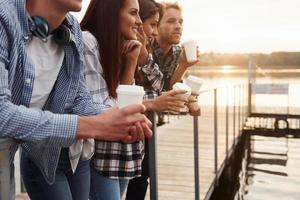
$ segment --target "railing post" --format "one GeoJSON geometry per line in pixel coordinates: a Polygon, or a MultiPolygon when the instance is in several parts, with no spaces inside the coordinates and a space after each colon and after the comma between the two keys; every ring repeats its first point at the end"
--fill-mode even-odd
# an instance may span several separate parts
{"type": "Polygon", "coordinates": [[[241,98],[242,98],[241,103],[242,104],[241,107],[241,112],[242,126],[242,130],[244,126],[244,98],[245,100],[244,95],[245,86],[243,84],[242,87],[242,91],[241,89],[242,93],[241,98]]]}
{"type": "Polygon", "coordinates": [[[239,85],[238,88],[239,92],[238,90],[238,98],[239,96],[238,101],[238,137],[240,136],[241,132],[241,118],[240,120],[241,116],[240,110],[241,104],[240,105],[241,101],[241,85],[239,85]]]}
{"type": "Polygon", "coordinates": [[[251,115],[252,111],[252,104],[251,100],[252,96],[252,84],[256,82],[255,81],[256,76],[255,78],[254,65],[254,61],[252,57],[250,56],[249,55],[248,68],[248,118],[251,115]]]}
{"type": "Polygon", "coordinates": [[[233,97],[234,95],[233,106],[233,146],[235,146],[235,138],[236,126],[235,128],[236,120],[236,92],[235,88],[236,88],[234,85],[233,89],[234,89],[233,93],[234,93],[233,97]]]}
{"type": "Polygon", "coordinates": [[[252,112],[252,84],[250,83],[248,83],[248,114],[247,114],[249,118],[252,112]]]}
{"type": "Polygon", "coordinates": [[[10,199],[11,185],[11,176],[13,176],[13,172],[14,173],[11,168],[10,161],[10,151],[12,144],[13,146],[14,141],[10,139],[0,139],[0,200],[6,200],[10,199]]]}
{"type": "Polygon", "coordinates": [[[226,163],[228,160],[228,150],[229,146],[228,148],[229,144],[228,146],[229,140],[228,142],[229,138],[229,135],[228,137],[229,131],[229,90],[227,86],[227,98],[226,102],[227,100],[226,105],[226,163]]]}
{"type": "Polygon", "coordinates": [[[198,116],[194,116],[194,150],[194,165],[195,181],[195,200],[199,200],[200,198],[200,192],[199,175],[199,137],[198,120],[198,116]]]}
{"type": "Polygon", "coordinates": [[[149,168],[150,186],[150,199],[153,200],[158,200],[157,180],[157,171],[156,152],[156,113],[152,112],[149,112],[149,115],[148,115],[152,123],[152,128],[153,136],[148,140],[149,142],[148,148],[149,156],[149,168]]]}
{"type": "Polygon", "coordinates": [[[214,158],[215,162],[215,174],[216,178],[214,179],[216,180],[215,184],[218,185],[218,130],[217,125],[218,127],[217,112],[218,114],[217,109],[217,89],[214,89],[214,148],[215,160],[214,158]]]}

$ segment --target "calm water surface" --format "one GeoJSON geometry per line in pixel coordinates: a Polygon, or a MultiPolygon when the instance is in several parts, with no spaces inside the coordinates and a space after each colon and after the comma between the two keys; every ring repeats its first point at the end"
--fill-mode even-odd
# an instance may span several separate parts
{"type": "MultiPolygon", "coordinates": [[[[300,108],[300,99],[298,96],[300,89],[300,68],[289,68],[288,66],[284,66],[280,69],[257,69],[252,77],[253,77],[253,82],[259,84],[263,83],[272,84],[289,84],[289,91],[288,95],[282,94],[284,95],[271,95],[267,94],[253,95],[252,100],[253,103],[257,108],[262,107],[269,107],[270,110],[276,108],[275,112],[285,113],[296,114],[300,114],[299,110],[295,113],[293,108],[300,108]]],[[[187,75],[192,74],[200,77],[204,79],[204,83],[201,88],[204,92],[204,90],[208,90],[213,88],[230,88],[234,85],[243,84],[248,84],[248,71],[246,67],[231,66],[225,65],[227,66],[217,66],[195,67],[188,71],[187,75]]],[[[230,97],[233,97],[233,90],[229,89],[229,91],[221,94],[221,99],[223,99],[223,104],[226,104],[227,94],[230,97]]],[[[205,98],[200,100],[200,104],[207,105],[211,104],[212,102],[210,98],[206,99],[205,98]]],[[[232,105],[233,99],[229,98],[229,104],[232,105]]]]}
{"type": "MultiPolygon", "coordinates": [[[[243,154],[243,158],[241,164],[241,170],[239,173],[239,182],[233,184],[237,193],[228,195],[231,196],[220,200],[300,200],[300,145],[300,139],[287,137],[283,138],[256,136],[251,136],[248,143],[246,142],[245,148],[243,154]]],[[[255,105],[253,109],[259,112],[262,107],[265,109],[279,113],[300,114],[300,99],[299,95],[300,87],[300,70],[296,68],[292,69],[288,69],[288,67],[283,67],[279,70],[270,69],[268,70],[258,70],[255,79],[255,83],[289,83],[289,91],[288,95],[254,95],[252,98],[255,105]]],[[[201,89],[205,90],[216,87],[229,87],[235,84],[248,84],[248,78],[247,69],[234,66],[227,66],[209,67],[193,68],[189,73],[204,78],[204,83],[201,89]]],[[[211,99],[200,99],[200,104],[210,104],[211,99]]],[[[224,100],[228,94],[222,94],[224,100]]],[[[229,95],[232,96],[232,91],[229,91],[229,95]]]]}
{"type": "Polygon", "coordinates": [[[300,200],[300,192],[299,188],[300,182],[300,172],[299,168],[300,154],[300,139],[294,138],[281,138],[257,136],[250,136],[251,142],[246,146],[242,163],[242,169],[239,175],[240,180],[239,187],[235,195],[234,200],[300,200]]]}

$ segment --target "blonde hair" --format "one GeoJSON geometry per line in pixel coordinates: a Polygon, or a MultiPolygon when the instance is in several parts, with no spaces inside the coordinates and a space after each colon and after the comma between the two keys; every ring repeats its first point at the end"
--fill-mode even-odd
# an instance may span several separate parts
{"type": "Polygon", "coordinates": [[[180,6],[178,2],[162,2],[160,3],[159,16],[159,21],[161,20],[166,10],[170,9],[171,8],[181,11],[182,11],[182,7],[180,6]]]}

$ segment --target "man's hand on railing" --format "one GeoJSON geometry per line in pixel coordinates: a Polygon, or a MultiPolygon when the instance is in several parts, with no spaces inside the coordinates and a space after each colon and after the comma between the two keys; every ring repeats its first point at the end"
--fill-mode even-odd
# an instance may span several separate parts
{"type": "Polygon", "coordinates": [[[189,96],[187,106],[189,110],[189,114],[192,116],[199,116],[201,115],[201,111],[200,107],[198,103],[198,99],[199,93],[195,92],[191,92],[193,93],[189,96]]]}

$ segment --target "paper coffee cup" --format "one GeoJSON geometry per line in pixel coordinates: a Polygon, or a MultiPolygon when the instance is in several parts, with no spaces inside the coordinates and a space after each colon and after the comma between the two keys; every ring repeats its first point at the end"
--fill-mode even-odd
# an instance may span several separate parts
{"type": "Polygon", "coordinates": [[[184,48],[186,57],[188,62],[192,62],[197,61],[197,42],[193,40],[188,40],[190,41],[186,41],[182,43],[182,45],[184,48]]]}
{"type": "Polygon", "coordinates": [[[117,99],[119,108],[120,108],[133,104],[142,104],[143,100],[143,97],[145,93],[144,89],[142,86],[130,85],[119,85],[116,91],[117,91],[118,98],[117,99]]]}
{"type": "MultiPolygon", "coordinates": [[[[191,95],[191,88],[187,85],[183,83],[178,82],[174,84],[172,88],[174,89],[172,90],[183,90],[187,92],[183,94],[176,94],[178,95],[182,95],[187,98],[191,95]]],[[[180,109],[180,112],[187,112],[188,110],[187,106],[183,107],[185,108],[180,109]]]]}
{"type": "Polygon", "coordinates": [[[188,76],[184,81],[184,83],[190,87],[193,93],[194,92],[199,92],[201,87],[203,83],[203,79],[200,78],[192,75],[188,76]]]}

